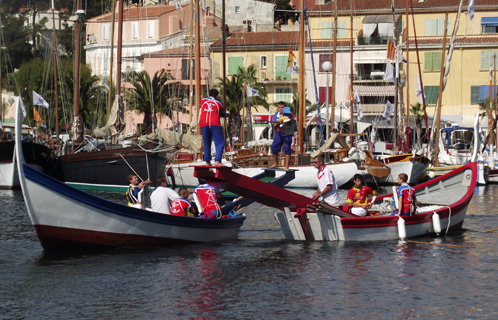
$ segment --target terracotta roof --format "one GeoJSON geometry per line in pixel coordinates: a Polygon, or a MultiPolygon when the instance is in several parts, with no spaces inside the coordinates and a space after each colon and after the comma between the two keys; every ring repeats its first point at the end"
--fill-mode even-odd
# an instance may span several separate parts
{"type": "MultiPolygon", "coordinates": [[[[322,40],[320,41],[312,41],[312,44],[313,48],[324,48],[324,47],[332,49],[333,43],[333,41],[331,40],[324,41],[322,40]]],[[[350,40],[340,40],[338,41],[337,42],[337,47],[346,47],[344,46],[350,47],[350,40]]],[[[309,47],[309,42],[307,42],[306,47],[309,47]]],[[[353,39],[353,43],[355,40],[356,39],[353,39]]],[[[355,45],[354,42],[353,45],[355,45]]]]}
{"type": "MultiPolygon", "coordinates": [[[[379,13],[389,14],[391,11],[391,0],[371,0],[355,1],[351,2],[351,0],[337,0],[338,15],[350,15],[350,6],[353,2],[353,15],[363,15],[379,13]]],[[[459,4],[459,0],[426,0],[422,2],[414,0],[413,5],[414,11],[424,10],[424,13],[431,12],[456,12],[459,4]]],[[[310,9],[309,10],[309,14],[313,16],[320,15],[325,16],[329,16],[333,14],[334,2],[332,1],[322,5],[317,5],[310,9]]],[[[481,11],[496,10],[498,7],[498,0],[475,0],[475,12],[481,11]]],[[[394,0],[394,5],[396,9],[396,12],[403,13],[406,11],[406,0],[394,0]]],[[[468,3],[466,0],[463,7],[466,11],[468,3]]]]}
{"type": "MultiPolygon", "coordinates": [[[[241,32],[231,33],[230,37],[226,39],[226,46],[234,46],[238,47],[243,46],[268,46],[272,45],[277,46],[283,45],[284,46],[288,46],[291,44],[297,44],[299,39],[299,31],[283,31],[273,30],[275,31],[261,32],[241,32]]],[[[220,48],[212,48],[215,47],[220,47],[221,49],[222,43],[221,39],[214,42],[211,47],[211,50],[220,48]]]]}
{"type": "MultiPolygon", "coordinates": [[[[495,47],[498,42],[498,36],[476,36],[472,37],[466,36],[468,37],[457,37],[454,43],[461,44],[493,44],[495,47]]],[[[428,45],[435,44],[441,45],[443,41],[442,37],[437,38],[423,38],[417,40],[418,45],[428,45]]],[[[409,39],[408,43],[413,46],[415,43],[414,39],[409,39]]],[[[450,37],[447,36],[446,45],[449,46],[450,37]]]]}
{"type": "MultiPolygon", "coordinates": [[[[124,19],[144,19],[158,17],[168,12],[176,10],[176,6],[164,6],[158,5],[160,6],[153,6],[143,7],[131,6],[127,8],[124,8],[124,11],[123,15],[124,19]]],[[[92,22],[111,21],[111,13],[107,13],[87,20],[92,22]]],[[[189,6],[187,5],[182,5],[182,7],[189,6]]]]}
{"type": "MultiPolygon", "coordinates": [[[[189,56],[189,47],[187,46],[182,46],[184,47],[180,47],[170,48],[144,54],[145,57],[150,56],[189,56]]],[[[209,55],[207,46],[201,46],[201,55],[209,55]]]]}
{"type": "MultiPolygon", "coordinates": [[[[212,27],[206,27],[201,29],[202,41],[209,40],[216,40],[221,39],[222,35],[221,26],[214,26],[212,27]]],[[[237,32],[241,31],[244,27],[242,26],[229,26],[229,31],[230,33],[237,32]]],[[[183,33],[188,36],[189,32],[188,27],[183,33]]]]}

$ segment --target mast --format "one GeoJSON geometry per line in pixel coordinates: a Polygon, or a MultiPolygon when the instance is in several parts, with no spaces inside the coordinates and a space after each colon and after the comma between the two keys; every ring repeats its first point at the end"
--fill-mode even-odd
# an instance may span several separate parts
{"type": "Polygon", "coordinates": [[[81,0],[77,0],[77,11],[76,32],[75,55],[74,77],[75,75],[74,96],[74,129],[73,140],[76,140],[80,137],[75,137],[78,131],[79,113],[79,102],[80,70],[80,55],[81,33],[81,0]]]}
{"type": "Polygon", "coordinates": [[[410,94],[409,77],[409,46],[408,42],[409,36],[409,9],[408,11],[409,5],[408,0],[406,0],[406,25],[405,29],[406,41],[405,40],[406,46],[406,62],[407,60],[406,69],[406,102],[407,100],[406,107],[406,126],[410,128],[410,97],[409,92],[410,94]]]}
{"type": "Polygon", "coordinates": [[[493,90],[492,85],[493,78],[492,73],[493,75],[493,70],[492,66],[490,66],[489,78],[489,101],[488,120],[488,131],[490,134],[490,138],[491,144],[493,143],[492,126],[492,121],[493,123],[492,116],[492,94],[493,90]]]}
{"type": "Polygon", "coordinates": [[[109,117],[111,109],[112,97],[112,79],[113,67],[114,49],[113,51],[114,43],[114,30],[115,26],[116,6],[116,1],[118,0],[113,0],[112,3],[112,8],[111,13],[112,17],[111,22],[110,48],[110,55],[109,76],[109,85],[108,98],[107,113],[107,117],[109,117]]]}
{"type": "MultiPolygon", "coordinates": [[[[354,98],[353,83],[353,1],[351,0],[350,3],[350,85],[352,96],[351,94],[350,109],[350,122],[351,128],[350,133],[353,133],[353,106],[356,99],[354,98]]],[[[352,142],[354,138],[352,135],[351,138],[351,142],[352,142]]],[[[352,147],[353,143],[351,143],[352,147]]]]}
{"type": "Polygon", "coordinates": [[[191,129],[192,127],[192,118],[193,90],[193,66],[194,68],[193,61],[193,36],[194,32],[193,28],[194,20],[194,1],[190,0],[189,13],[190,16],[189,21],[189,31],[190,35],[189,50],[189,102],[189,123],[191,129]]]}
{"type": "Polygon", "coordinates": [[[438,160],[439,145],[439,141],[440,133],[439,135],[440,128],[441,104],[442,101],[443,81],[445,65],[446,41],[447,32],[448,16],[448,12],[445,15],[445,24],[443,39],[442,57],[441,60],[442,61],[441,68],[440,84],[438,97],[437,112],[436,121],[435,144],[435,159],[434,166],[437,167],[439,163],[438,160]]]}
{"type": "Polygon", "coordinates": [[[117,0],[119,5],[118,10],[118,28],[117,51],[117,67],[116,74],[117,72],[116,85],[116,95],[120,95],[121,93],[121,82],[122,60],[122,51],[123,23],[123,19],[124,5],[123,0],[117,0]]]}
{"type": "MultiPolygon", "coordinates": [[[[53,52],[53,56],[54,88],[55,117],[56,119],[56,145],[58,145],[59,141],[59,130],[58,107],[58,102],[57,69],[57,61],[56,46],[55,23],[55,15],[54,0],[52,0],[52,8],[53,30],[52,34],[53,38],[53,46],[52,44],[53,52]]],[[[0,78],[1,80],[1,75],[0,78]]]]}
{"type": "MultiPolygon", "coordinates": [[[[495,152],[498,152],[498,125],[496,122],[498,119],[497,97],[496,86],[497,81],[496,76],[496,54],[494,54],[494,87],[495,93],[494,97],[495,109],[495,128],[496,132],[495,139],[495,152]]],[[[494,156],[492,156],[493,161],[495,161],[494,156]]]]}
{"type": "Polygon", "coordinates": [[[244,133],[245,115],[245,97],[246,93],[245,92],[246,85],[245,78],[243,82],[242,95],[242,112],[241,131],[241,143],[244,143],[244,133]]]}
{"type": "Polygon", "coordinates": [[[393,38],[395,50],[395,73],[396,71],[395,80],[395,85],[394,108],[394,116],[393,123],[394,121],[393,140],[393,148],[394,154],[398,154],[398,128],[399,130],[398,123],[398,101],[399,79],[399,63],[398,59],[399,49],[398,45],[396,28],[394,0],[392,0],[392,7],[393,29],[393,38]]]}
{"type": "MultiPolygon", "coordinates": [[[[334,18],[333,41],[333,45],[332,68],[332,81],[331,88],[332,86],[331,94],[331,98],[330,103],[331,101],[330,123],[333,129],[335,125],[335,97],[336,75],[336,64],[337,58],[336,60],[337,48],[337,4],[338,0],[334,0],[334,18]]],[[[329,119],[326,119],[328,124],[329,119]]],[[[326,139],[330,138],[327,135],[326,139]]],[[[350,123],[352,124],[352,117],[350,123]]]]}
{"type": "MultiPolygon", "coordinates": [[[[226,109],[226,76],[227,72],[226,67],[226,37],[227,35],[225,15],[225,0],[223,0],[222,3],[222,62],[223,60],[222,68],[223,76],[222,74],[223,81],[222,86],[223,84],[223,88],[222,101],[223,105],[226,109]]],[[[225,120],[225,130],[227,125],[225,120]]],[[[226,135],[226,129],[225,132],[225,137],[226,135]]]]}
{"type": "MultiPolygon", "coordinates": [[[[199,117],[200,108],[201,92],[200,69],[200,6],[199,4],[200,0],[197,0],[196,3],[195,25],[196,29],[195,44],[195,83],[196,99],[197,117],[199,117]]],[[[197,125],[197,134],[200,135],[201,133],[200,127],[201,126],[197,125]]]]}
{"type": "Polygon", "coordinates": [[[301,155],[303,154],[304,140],[304,123],[305,111],[304,113],[305,105],[305,99],[304,76],[305,76],[304,71],[305,42],[304,24],[305,14],[304,15],[305,5],[305,0],[300,0],[301,12],[301,22],[299,25],[299,35],[300,39],[299,44],[299,87],[298,91],[299,95],[298,104],[299,111],[298,116],[299,137],[298,144],[299,147],[298,154],[301,155]]]}

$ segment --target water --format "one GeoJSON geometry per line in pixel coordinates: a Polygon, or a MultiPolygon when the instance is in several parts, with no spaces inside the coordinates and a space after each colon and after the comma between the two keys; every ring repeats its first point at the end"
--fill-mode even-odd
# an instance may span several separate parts
{"type": "MultiPolygon", "coordinates": [[[[498,318],[498,281],[497,258],[498,232],[482,232],[498,227],[498,219],[494,202],[498,195],[498,185],[476,188],[462,232],[441,239],[421,238],[415,240],[441,245],[434,245],[389,241],[365,243],[295,242],[284,240],[273,216],[274,209],[255,204],[246,209],[247,219],[237,239],[215,244],[203,244],[172,248],[91,250],[48,253],[41,248],[27,215],[20,191],[0,191],[0,319],[410,319],[414,318],[429,319],[494,319],[498,318]]],[[[102,194],[110,199],[121,199],[122,195],[102,194]]]]}

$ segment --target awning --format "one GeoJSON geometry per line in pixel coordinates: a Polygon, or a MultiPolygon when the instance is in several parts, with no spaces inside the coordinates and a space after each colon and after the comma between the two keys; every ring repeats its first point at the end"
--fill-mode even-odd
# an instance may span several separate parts
{"type": "Polygon", "coordinates": [[[358,89],[358,93],[360,97],[365,96],[375,97],[376,96],[394,96],[395,94],[395,85],[380,85],[376,86],[360,85],[354,85],[354,90],[358,89]]]}
{"type": "Polygon", "coordinates": [[[481,18],[481,25],[484,26],[498,26],[498,17],[485,17],[481,18]]]}
{"type": "MultiPolygon", "coordinates": [[[[381,23],[391,23],[393,22],[393,18],[392,14],[388,14],[390,15],[373,15],[365,16],[362,23],[364,24],[381,23]]],[[[400,15],[398,14],[396,15],[395,16],[395,21],[397,21],[399,19],[400,15]]]]}
{"type": "MultiPolygon", "coordinates": [[[[480,87],[479,102],[483,102],[484,100],[489,98],[490,88],[490,86],[488,85],[483,85],[481,86],[480,87]]],[[[493,96],[495,95],[495,91],[493,90],[492,94],[493,96]]]]}

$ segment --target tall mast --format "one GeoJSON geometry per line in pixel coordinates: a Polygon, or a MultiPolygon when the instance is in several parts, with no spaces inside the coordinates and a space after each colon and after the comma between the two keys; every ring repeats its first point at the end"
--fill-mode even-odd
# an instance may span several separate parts
{"type": "Polygon", "coordinates": [[[407,103],[406,108],[406,123],[407,127],[410,127],[410,97],[409,76],[409,46],[408,42],[409,36],[409,22],[408,24],[409,18],[409,5],[408,0],[406,0],[406,21],[405,34],[406,42],[405,40],[406,46],[406,61],[408,62],[406,65],[406,89],[407,87],[406,94],[406,99],[407,103]]]}
{"type": "Polygon", "coordinates": [[[304,12],[305,8],[305,0],[300,0],[301,12],[301,21],[299,25],[299,35],[300,39],[299,44],[299,81],[298,85],[299,87],[298,91],[299,95],[298,104],[299,111],[298,109],[299,143],[299,148],[298,153],[299,155],[303,154],[304,140],[304,123],[305,111],[304,113],[305,105],[305,100],[304,77],[304,67],[305,45],[305,34],[304,32],[305,16],[304,12]]]}
{"type": "Polygon", "coordinates": [[[113,51],[114,43],[114,29],[115,25],[116,9],[116,1],[118,0],[113,0],[112,3],[112,8],[111,13],[112,17],[111,22],[110,48],[110,54],[109,75],[109,87],[108,96],[107,113],[107,117],[109,117],[111,108],[112,98],[112,79],[113,67],[114,49],[113,51]]]}
{"type": "Polygon", "coordinates": [[[192,127],[192,115],[193,109],[192,111],[193,97],[193,66],[194,68],[193,61],[193,36],[194,32],[193,28],[194,22],[194,1],[190,0],[189,13],[190,16],[189,21],[189,31],[190,35],[189,52],[189,62],[188,60],[189,66],[189,123],[191,129],[192,127]]]}
{"type": "Polygon", "coordinates": [[[398,152],[398,100],[399,80],[399,64],[398,59],[399,49],[398,45],[396,28],[394,0],[392,0],[392,8],[393,30],[393,38],[395,50],[395,59],[396,63],[395,64],[396,68],[395,73],[396,71],[395,80],[395,87],[394,110],[394,118],[393,123],[394,121],[393,140],[393,150],[396,155],[398,152]]]}
{"type": "MultiPolygon", "coordinates": [[[[333,40],[333,45],[332,68],[332,81],[331,88],[332,86],[331,95],[331,104],[330,123],[333,129],[335,126],[335,97],[336,75],[336,67],[337,39],[337,4],[338,0],[334,0],[334,17],[333,40]]],[[[326,139],[330,138],[327,135],[326,139]]],[[[329,122],[329,119],[325,120],[329,122]]],[[[352,118],[351,121],[352,124],[352,118]]]]}
{"type": "MultiPolygon", "coordinates": [[[[58,144],[59,140],[59,130],[58,107],[58,102],[57,69],[57,59],[56,46],[55,23],[55,15],[54,0],[52,0],[52,8],[53,30],[52,34],[53,38],[53,46],[52,44],[53,51],[53,55],[54,89],[54,95],[56,126],[56,144],[58,144]]],[[[1,75],[0,78],[1,80],[1,75]]]]}
{"type": "Polygon", "coordinates": [[[78,126],[79,110],[79,102],[80,70],[80,55],[81,33],[81,0],[77,0],[77,11],[76,32],[75,55],[74,77],[75,75],[74,96],[74,131],[73,139],[79,139],[76,136],[78,126]]]}
{"type": "MultiPolygon", "coordinates": [[[[226,73],[227,75],[226,68],[226,35],[227,37],[226,31],[225,8],[225,0],[223,0],[222,3],[222,62],[223,60],[222,66],[222,70],[223,74],[222,77],[223,81],[222,83],[223,87],[222,102],[224,107],[226,108],[226,73]]],[[[226,127],[226,122],[225,120],[225,129],[226,127]]],[[[225,136],[226,134],[226,129],[225,131],[225,136]]]]}
{"type": "MultiPolygon", "coordinates": [[[[201,82],[200,77],[201,73],[200,66],[200,55],[201,57],[200,50],[200,6],[199,4],[200,0],[197,0],[196,3],[195,25],[196,29],[195,42],[195,83],[196,99],[197,117],[199,117],[200,108],[201,92],[201,82]]],[[[197,134],[200,135],[201,133],[200,127],[201,126],[197,125],[197,134]]]]}
{"type": "MultiPolygon", "coordinates": [[[[355,100],[354,96],[353,87],[353,1],[351,0],[350,3],[350,85],[350,89],[353,94],[352,96],[351,94],[350,109],[350,124],[351,126],[350,133],[353,133],[353,105],[355,100]]],[[[353,141],[353,136],[351,136],[351,141],[353,141]]]]}
{"type": "Polygon", "coordinates": [[[440,82],[437,107],[436,121],[435,144],[435,159],[434,166],[437,167],[439,163],[438,162],[439,142],[440,132],[439,134],[440,128],[440,123],[441,109],[443,82],[444,73],[445,65],[446,41],[447,31],[448,17],[448,13],[445,14],[445,19],[443,41],[441,70],[440,82]]]}
{"type": "Polygon", "coordinates": [[[120,95],[121,93],[121,81],[122,59],[122,54],[123,20],[124,4],[123,0],[118,0],[119,7],[118,8],[118,27],[117,50],[117,67],[116,74],[117,72],[116,85],[116,95],[120,95]]]}
{"type": "MultiPolygon", "coordinates": [[[[498,152],[498,123],[496,122],[498,119],[497,97],[496,86],[497,81],[496,76],[496,54],[494,54],[494,90],[495,94],[494,94],[495,114],[495,128],[496,132],[495,139],[495,152],[498,152]]],[[[493,161],[495,160],[493,154],[492,156],[493,161]]]]}

